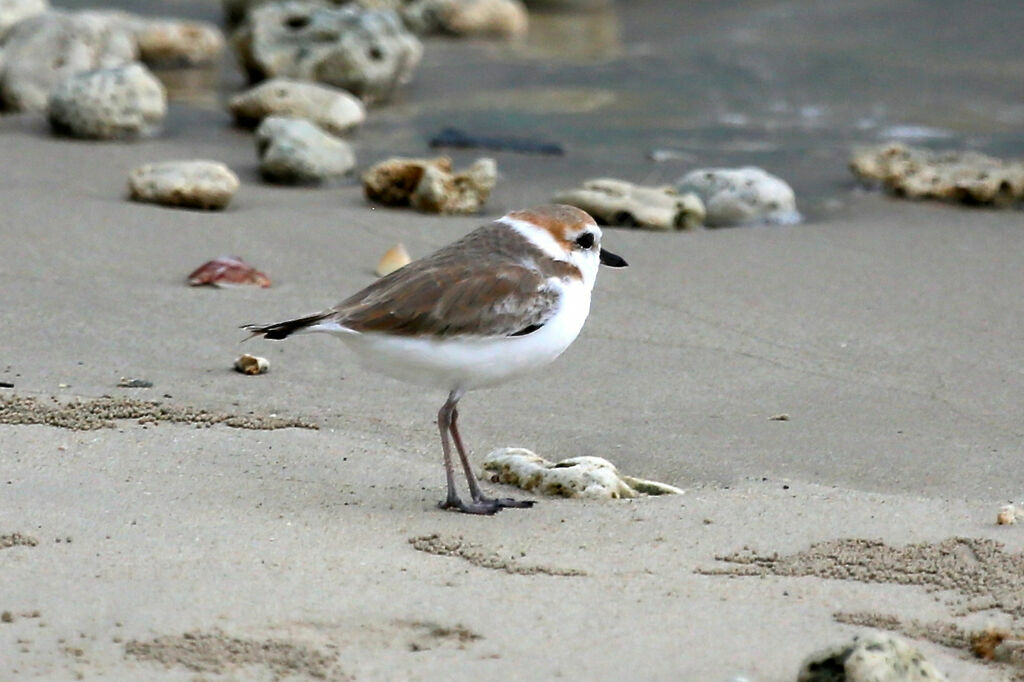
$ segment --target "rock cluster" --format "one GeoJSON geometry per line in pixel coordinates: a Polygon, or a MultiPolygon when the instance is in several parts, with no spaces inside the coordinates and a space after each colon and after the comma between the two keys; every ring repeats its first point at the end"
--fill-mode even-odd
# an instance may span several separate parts
{"type": "Polygon", "coordinates": [[[0,98],[4,107],[11,110],[45,112],[50,93],[57,84],[77,72],[124,65],[137,60],[138,50],[134,35],[123,22],[111,21],[109,17],[96,13],[69,13],[53,11],[32,16],[17,23],[9,31],[3,45],[3,61],[0,76],[0,98]]]}
{"type": "Polygon", "coordinates": [[[486,157],[477,160],[465,172],[453,173],[450,158],[442,156],[434,159],[390,158],[373,166],[364,173],[362,180],[366,197],[372,201],[393,206],[408,206],[424,212],[454,214],[469,214],[478,212],[489,197],[497,179],[497,168],[494,160],[486,157]]]}
{"type": "Polygon", "coordinates": [[[170,161],[142,165],[132,170],[129,175],[129,186],[130,198],[137,201],[155,203],[175,207],[215,210],[225,208],[239,187],[239,179],[224,163],[205,160],[188,160],[184,161],[170,161]]]}
{"type": "Polygon", "coordinates": [[[730,226],[761,223],[778,224],[790,224],[799,222],[802,218],[796,207],[794,192],[785,181],[757,167],[746,167],[737,169],[719,168],[696,169],[676,181],[676,190],[681,194],[693,193],[700,197],[706,210],[705,224],[710,227],[730,226]]]}
{"type": "Polygon", "coordinates": [[[80,138],[97,139],[120,139],[151,135],[156,131],[166,115],[166,95],[163,85],[141,64],[134,63],[123,66],[76,73],[67,77],[51,91],[47,109],[49,121],[55,132],[80,138]]]}
{"type": "Polygon", "coordinates": [[[366,110],[361,101],[347,92],[330,86],[284,78],[273,78],[231,98],[229,108],[238,123],[245,126],[257,126],[265,117],[274,115],[306,119],[334,134],[346,134],[363,123],[366,117],[366,110]]]}
{"type": "Polygon", "coordinates": [[[250,11],[246,20],[234,35],[233,41],[241,62],[254,80],[279,76],[322,82],[348,90],[368,102],[388,100],[398,87],[410,81],[422,55],[422,44],[403,24],[397,13],[390,10],[369,10],[351,6],[338,8],[309,0],[286,0],[262,5],[250,11]]]}
{"type": "Polygon", "coordinates": [[[355,164],[355,156],[349,144],[337,138],[306,119],[271,116],[264,119],[256,132],[257,153],[260,159],[260,170],[264,178],[274,182],[289,184],[316,183],[351,172],[355,164]]]}
{"type": "Polygon", "coordinates": [[[915,199],[934,199],[975,205],[1008,206],[1024,201],[1024,162],[1006,161],[975,152],[934,152],[895,143],[855,151],[850,163],[850,170],[861,179],[871,183],[878,183],[894,195],[915,199]]]}
{"type": "Polygon", "coordinates": [[[647,187],[612,178],[600,178],[584,181],[582,187],[557,193],[553,200],[557,203],[563,203],[575,206],[589,213],[600,223],[613,226],[638,227],[659,230],[690,229],[703,224],[705,213],[703,202],[694,193],[680,194],[672,187],[647,187]]]}
{"type": "Polygon", "coordinates": [[[75,73],[125,65],[139,60],[152,65],[191,66],[210,63],[218,58],[226,42],[219,28],[209,23],[168,19],[151,19],[121,11],[84,11],[80,12],[46,11],[44,4],[24,2],[19,4],[24,13],[9,11],[0,3],[0,34],[4,34],[3,59],[0,65],[0,104],[9,110],[43,112],[54,87],[75,73]]]}

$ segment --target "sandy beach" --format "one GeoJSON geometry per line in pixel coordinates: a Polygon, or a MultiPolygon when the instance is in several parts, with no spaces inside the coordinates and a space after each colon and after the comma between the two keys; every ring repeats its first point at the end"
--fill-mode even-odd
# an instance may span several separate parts
{"type": "MultiPolygon", "coordinates": [[[[53,137],[39,115],[0,117],[0,330],[0,395],[7,418],[0,435],[0,679],[21,680],[597,680],[790,681],[807,655],[869,629],[851,622],[890,623],[952,680],[1020,680],[1021,669],[974,661],[958,634],[1024,625],[1024,525],[996,526],[998,508],[1024,496],[1021,444],[1024,440],[1024,218],[1022,213],[903,201],[853,187],[835,145],[822,154],[817,178],[807,159],[794,166],[796,195],[811,187],[804,224],[667,233],[608,228],[603,243],[630,261],[628,270],[602,270],[584,333],[548,372],[468,396],[460,404],[462,431],[477,462],[494,447],[523,446],[553,460],[582,455],[604,456],[626,473],[680,486],[686,494],[604,502],[539,497],[536,507],[480,518],[437,510],[445,486],[434,416],[445,397],[369,373],[333,338],[241,342],[243,323],[268,322],[325,308],[371,281],[376,260],[397,241],[420,257],[504,212],[549,201],[552,189],[591,177],[620,155],[623,139],[591,144],[581,131],[562,158],[496,154],[502,177],[482,216],[442,217],[370,206],[355,179],[321,188],[281,188],[260,181],[250,132],[232,127],[217,94],[173,101],[165,133],[137,143],[88,143],[53,137]],[[167,209],[126,200],[126,173],[141,162],[214,157],[237,171],[243,186],[223,213],[167,209]],[[270,289],[187,287],[184,276],[205,260],[240,255],[272,277],[270,289]],[[47,411],[63,404],[69,425],[89,426],[109,415],[90,402],[104,396],[120,401],[159,401],[168,412],[83,431],[55,426],[47,411]],[[246,377],[230,367],[242,351],[269,358],[270,373],[246,377]],[[898,557],[922,557],[937,567],[928,575],[903,569],[898,557]],[[827,561],[810,553],[815,544],[860,539],[882,543],[826,547],[827,561]],[[145,378],[153,388],[118,388],[121,378],[145,378]]],[[[401,102],[375,110],[353,141],[361,168],[392,153],[425,155],[441,88],[465,48],[489,64],[507,59],[491,47],[443,41],[428,48],[421,75],[401,102]]],[[[522,125],[551,116],[540,137],[565,139],[576,106],[598,121],[603,105],[578,93],[567,100],[542,99],[522,125]]],[[[664,181],[688,164],[654,165],[639,147],[616,172],[637,181],[664,181]]],[[[638,23],[626,21],[618,38],[627,49],[638,23]]],[[[629,112],[610,104],[609,127],[629,112]]],[[[1005,142],[1012,121],[987,139],[1005,142]]],[[[480,155],[457,150],[457,167],[480,155]]],[[[522,86],[495,76],[494,90],[522,86]]],[[[690,151],[707,161],[712,146],[690,151]]]]}

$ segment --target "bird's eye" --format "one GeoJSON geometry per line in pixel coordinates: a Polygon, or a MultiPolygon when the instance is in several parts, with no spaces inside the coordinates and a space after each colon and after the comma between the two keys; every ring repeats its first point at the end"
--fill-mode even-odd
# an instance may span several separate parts
{"type": "Polygon", "coordinates": [[[584,249],[589,249],[594,245],[595,237],[593,233],[584,233],[577,237],[575,242],[578,246],[584,249]]]}

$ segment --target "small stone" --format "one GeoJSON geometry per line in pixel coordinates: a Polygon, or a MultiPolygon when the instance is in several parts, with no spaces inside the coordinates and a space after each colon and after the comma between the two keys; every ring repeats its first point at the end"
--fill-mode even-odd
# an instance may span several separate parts
{"type": "Polygon", "coordinates": [[[256,375],[266,373],[269,369],[269,362],[266,358],[245,354],[235,360],[234,365],[234,369],[241,373],[249,375],[256,375]]]}
{"type": "Polygon", "coordinates": [[[239,257],[222,256],[205,263],[189,274],[187,281],[192,286],[212,285],[218,287],[228,287],[252,285],[264,288],[271,286],[271,280],[263,273],[257,270],[239,257]]]}
{"type": "Polygon", "coordinates": [[[409,0],[402,4],[400,10],[402,18],[410,30],[420,34],[441,33],[459,36],[491,36],[508,39],[523,37],[528,29],[528,16],[525,6],[518,0],[409,0]]]}
{"type": "Polygon", "coordinates": [[[375,165],[365,172],[362,178],[365,193],[368,199],[387,205],[398,206],[410,206],[422,212],[456,214],[469,214],[478,212],[489,197],[497,179],[497,169],[495,161],[489,158],[480,158],[465,171],[453,174],[450,159],[442,156],[434,159],[392,158],[375,165]]]}
{"type": "Polygon", "coordinates": [[[143,379],[122,377],[116,386],[123,388],[153,388],[153,382],[143,379]]]}
{"type": "Polygon", "coordinates": [[[286,0],[266,3],[251,10],[245,22],[235,33],[233,40],[240,61],[254,80],[279,76],[318,81],[348,90],[367,102],[384,101],[390,98],[398,87],[410,81],[422,55],[422,43],[405,28],[395,11],[365,9],[352,5],[338,8],[306,0],[286,0]]]}
{"type": "Polygon", "coordinates": [[[600,457],[588,456],[569,458],[556,463],[547,460],[524,448],[500,448],[488,453],[483,462],[484,471],[491,472],[491,481],[518,486],[525,490],[551,495],[575,498],[606,499],[633,498],[643,494],[684,494],[683,490],[667,484],[621,475],[612,463],[600,457]]]}
{"type": "Polygon", "coordinates": [[[5,610],[0,615],[0,622],[7,623],[11,623],[15,620],[11,611],[5,610]]]}
{"type": "Polygon", "coordinates": [[[746,167],[737,169],[717,168],[697,169],[677,180],[676,188],[679,193],[695,193],[702,199],[706,210],[705,224],[710,227],[730,226],[761,223],[778,224],[794,224],[803,219],[797,210],[794,192],[785,181],[757,167],[746,167]]]}
{"type": "Polygon", "coordinates": [[[183,66],[190,67],[215,63],[225,48],[226,41],[222,32],[218,27],[208,22],[179,20],[175,19],[140,19],[135,23],[135,35],[141,60],[151,65],[179,67],[183,66]]]}
{"type": "Polygon", "coordinates": [[[852,642],[828,648],[811,655],[802,663],[796,682],[946,682],[946,677],[927,660],[922,654],[898,637],[880,632],[868,632],[853,638],[852,642]]]}
{"type": "Polygon", "coordinates": [[[872,183],[879,183],[893,195],[915,199],[933,199],[975,205],[1002,207],[1024,202],[1024,162],[1002,160],[975,152],[961,152],[955,151],[935,152],[894,143],[857,150],[850,161],[850,170],[862,180],[872,183]]]}
{"type": "Polygon", "coordinates": [[[398,243],[385,252],[377,266],[375,272],[378,276],[383,277],[403,267],[412,261],[406,249],[402,243],[398,243]]]}
{"type": "Polygon", "coordinates": [[[555,195],[554,202],[570,204],[587,211],[600,223],[615,226],[637,227],[659,230],[690,229],[702,225],[704,218],[704,205],[698,196],[692,193],[680,194],[672,187],[650,187],[610,178],[585,180],[581,188],[565,191],[555,195]]]}
{"type": "Polygon", "coordinates": [[[137,59],[137,47],[134,35],[122,17],[110,13],[92,12],[67,13],[56,11],[47,11],[17,22],[8,32],[3,43],[3,62],[0,77],[0,99],[6,108],[17,111],[44,112],[47,107],[49,95],[55,86],[69,76],[77,72],[129,64],[137,59]]]}
{"type": "Polygon", "coordinates": [[[1024,510],[1019,509],[1013,504],[1007,504],[1001,508],[997,516],[997,525],[1011,525],[1016,523],[1019,519],[1024,518],[1024,510]]]}
{"type": "Polygon", "coordinates": [[[155,203],[170,206],[213,210],[225,208],[239,187],[239,179],[224,163],[205,160],[188,160],[184,161],[171,161],[142,165],[132,170],[129,176],[130,198],[137,201],[155,203]]]}
{"type": "Polygon", "coordinates": [[[55,132],[79,138],[96,139],[120,139],[151,135],[156,131],[166,115],[166,93],[160,81],[140,63],[76,73],[69,76],[56,86],[50,95],[48,106],[49,123],[55,132]]]}
{"type": "Polygon", "coordinates": [[[0,0],[0,42],[14,25],[23,20],[49,10],[49,0],[0,0]]]}
{"type": "Polygon", "coordinates": [[[355,165],[355,155],[348,143],[326,132],[315,124],[305,119],[270,116],[263,120],[256,132],[256,146],[260,161],[260,170],[264,178],[274,182],[291,184],[316,183],[349,173],[355,165]]]}
{"type": "Polygon", "coordinates": [[[274,115],[306,119],[334,134],[346,134],[363,123],[366,117],[365,107],[361,101],[346,91],[326,85],[283,78],[272,78],[251,89],[232,97],[229,103],[230,110],[240,125],[255,127],[266,117],[274,115]]]}

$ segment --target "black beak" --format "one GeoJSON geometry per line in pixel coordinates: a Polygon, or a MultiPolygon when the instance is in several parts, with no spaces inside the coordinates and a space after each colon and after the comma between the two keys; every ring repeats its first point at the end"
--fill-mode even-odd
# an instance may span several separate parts
{"type": "Polygon", "coordinates": [[[601,264],[615,268],[627,267],[628,263],[621,257],[601,247],[599,254],[599,260],[601,264]]]}

